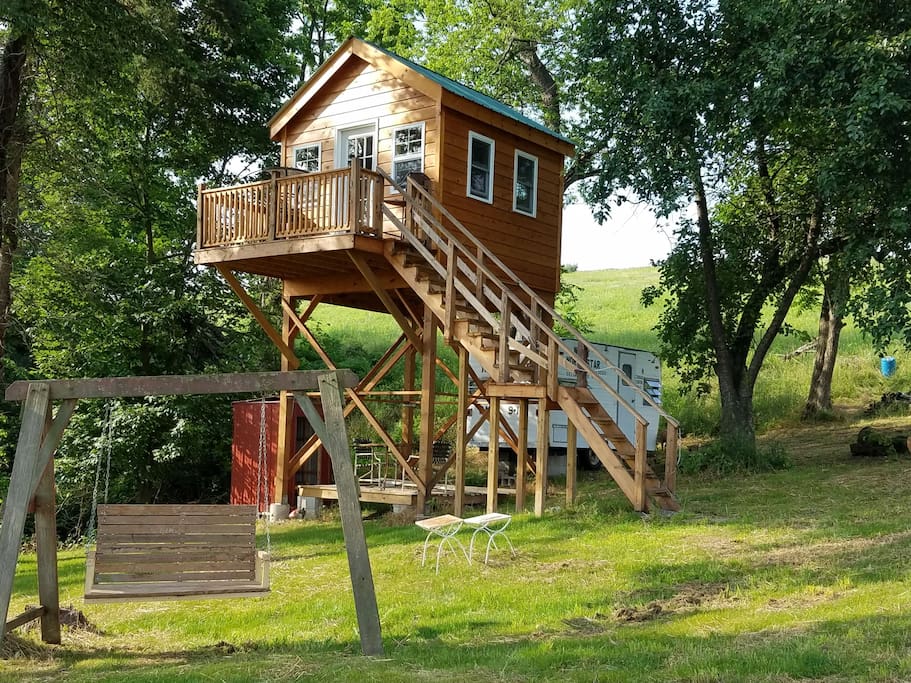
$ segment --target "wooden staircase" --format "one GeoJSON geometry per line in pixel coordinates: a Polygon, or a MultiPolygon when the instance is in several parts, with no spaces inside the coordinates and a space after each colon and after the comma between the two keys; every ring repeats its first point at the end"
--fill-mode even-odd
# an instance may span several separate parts
{"type": "MultiPolygon", "coordinates": [[[[384,205],[384,216],[401,231],[402,241],[387,243],[385,254],[388,261],[439,320],[447,343],[462,345],[481,365],[490,377],[485,393],[492,385],[537,385],[544,388],[547,398],[563,410],[637,511],[645,511],[652,505],[671,512],[680,509],[674,495],[679,424],[522,281],[459,222],[424,188],[409,178],[407,188],[399,188],[407,206],[403,219],[384,205]],[[666,421],[668,434],[663,482],[648,463],[646,449],[647,420],[599,374],[593,371],[588,361],[593,360],[635,392],[637,398],[656,409],[666,421]],[[636,438],[632,441],[625,435],[589,387],[598,386],[636,419],[636,438]],[[557,380],[560,366],[575,376],[575,386],[561,385],[557,380]],[[559,323],[574,339],[564,340],[552,330],[553,322],[559,323]]],[[[498,395],[509,395],[509,386],[499,388],[498,395]]],[[[395,186],[394,181],[386,175],[385,181],[395,186]]]]}

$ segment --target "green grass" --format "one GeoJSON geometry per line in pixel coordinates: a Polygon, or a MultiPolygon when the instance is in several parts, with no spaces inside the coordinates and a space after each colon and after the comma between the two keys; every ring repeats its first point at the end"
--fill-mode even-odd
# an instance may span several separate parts
{"type": "MultiPolygon", "coordinates": [[[[498,552],[486,568],[445,557],[439,575],[419,565],[423,535],[406,518],[387,516],[365,522],[383,629],[387,659],[369,660],[359,656],[353,603],[338,519],[272,525],[273,590],[267,597],[227,601],[84,605],[81,599],[85,555],[81,550],[63,550],[59,569],[64,602],[84,611],[101,633],[67,629],[61,648],[40,648],[30,632],[19,643],[31,656],[0,660],[0,681],[395,681],[796,681],[899,681],[911,679],[911,509],[904,497],[911,480],[910,459],[859,460],[850,459],[847,445],[866,423],[891,431],[907,427],[907,417],[862,420],[855,409],[886,391],[908,386],[908,355],[899,355],[899,376],[887,382],[878,376],[877,359],[859,334],[848,327],[836,376],[836,402],[848,408],[838,421],[808,426],[796,422],[812,366],[810,357],[786,362],[774,355],[800,344],[792,338],[779,339],[756,394],[764,444],[778,444],[790,454],[795,466],[782,472],[726,477],[681,477],[678,488],[684,511],[670,518],[636,516],[604,472],[583,474],[578,505],[566,509],[559,484],[552,487],[545,518],[517,515],[509,534],[520,553],[514,559],[498,552]]],[[[572,274],[573,281],[586,287],[582,303],[596,324],[595,340],[655,349],[653,326],[657,311],[642,309],[637,292],[655,277],[652,269],[572,274]]],[[[396,332],[386,316],[320,311],[321,332],[340,348],[379,354],[396,332]]],[[[681,394],[677,376],[665,370],[667,402],[673,412],[698,425],[708,424],[716,402],[712,396],[697,404],[681,394]]],[[[35,601],[35,557],[25,553],[19,564],[11,614],[35,601]]],[[[791,322],[813,334],[814,314],[795,315],[791,322]]]]}
{"type": "MultiPolygon", "coordinates": [[[[565,510],[559,485],[553,487],[546,517],[516,516],[511,535],[519,556],[496,553],[489,566],[467,566],[463,559],[445,556],[439,575],[419,564],[423,535],[406,519],[389,516],[365,522],[386,646],[386,660],[368,660],[359,656],[354,611],[338,519],[272,525],[273,590],[267,597],[224,601],[85,605],[80,600],[84,559],[81,550],[63,551],[60,566],[63,600],[84,611],[102,634],[66,630],[62,648],[50,648],[46,656],[0,661],[0,680],[133,681],[292,681],[464,681],[595,681],[897,681],[911,678],[911,532],[911,512],[902,493],[911,480],[908,459],[852,461],[845,445],[863,422],[787,429],[766,435],[792,452],[796,466],[782,473],[681,481],[682,514],[642,519],[631,511],[603,472],[583,475],[578,505],[565,510]]],[[[16,581],[13,612],[22,608],[35,593],[35,556],[24,555],[16,581]]],[[[885,429],[897,429],[904,421],[893,418],[870,423],[885,429]]]]}

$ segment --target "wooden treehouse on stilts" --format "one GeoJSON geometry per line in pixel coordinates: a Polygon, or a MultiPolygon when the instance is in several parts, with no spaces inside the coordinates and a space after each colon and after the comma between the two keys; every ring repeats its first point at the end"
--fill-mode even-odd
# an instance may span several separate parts
{"type": "MultiPolygon", "coordinates": [[[[454,512],[460,516],[465,503],[465,459],[468,409],[473,405],[517,454],[516,509],[525,509],[527,474],[534,472],[534,512],[543,513],[548,464],[548,414],[562,409],[568,417],[567,497],[575,496],[575,443],[581,434],[636,510],[677,509],[674,489],[678,424],[645,392],[567,324],[569,340],[554,333],[554,299],[559,286],[564,157],[574,153],[573,143],[492,99],[366,42],[350,38],[277,113],[269,124],[271,137],[281,144],[281,165],[268,180],[223,188],[199,188],[196,263],[216,267],[280,350],[282,370],[297,369],[294,341],[302,336],[330,369],[345,362],[330,358],[307,322],[320,302],[389,313],[401,329],[401,334],[370,372],[346,392],[345,414],[360,410],[395,460],[420,512],[448,472],[454,483],[454,512]],[[419,434],[412,434],[414,404],[403,402],[401,439],[393,439],[371,410],[368,400],[381,380],[400,362],[404,364],[403,396],[419,397],[419,434]],[[278,331],[245,291],[240,273],[274,277],[282,281],[282,324],[278,331]],[[667,422],[666,466],[661,476],[650,466],[646,449],[646,421],[635,405],[651,405],[667,422]],[[437,366],[455,382],[458,395],[456,411],[442,428],[435,424],[437,366]],[[456,440],[450,457],[434,459],[434,443],[455,424],[456,440]],[[519,428],[515,433],[499,416],[503,400],[519,407],[519,428]],[[457,353],[457,368],[446,367],[437,356],[438,334],[457,353]],[[618,427],[615,408],[634,416],[634,433],[628,436],[618,427]],[[537,408],[537,444],[528,444],[529,408],[537,408]],[[594,395],[596,383],[606,389],[613,403],[610,412],[594,395]],[[607,367],[623,382],[623,395],[602,378],[607,367]],[[469,357],[485,372],[475,373],[469,357]]],[[[321,446],[315,435],[297,449],[291,437],[292,397],[281,395],[274,496],[288,504],[288,483],[321,446]]],[[[498,487],[498,450],[492,437],[486,490],[488,511],[496,510],[498,487]]]]}

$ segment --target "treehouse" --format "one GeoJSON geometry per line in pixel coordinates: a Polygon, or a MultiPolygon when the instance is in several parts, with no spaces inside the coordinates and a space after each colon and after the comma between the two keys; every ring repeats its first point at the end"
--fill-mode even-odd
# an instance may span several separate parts
{"type": "MultiPolygon", "coordinates": [[[[535,512],[543,512],[548,456],[548,411],[563,410],[568,418],[567,496],[574,496],[575,444],[580,433],[637,510],[654,505],[673,510],[677,425],[644,389],[580,336],[554,334],[554,298],[559,286],[564,158],[575,153],[571,141],[489,97],[369,43],[351,37],[269,121],[270,135],[281,147],[281,164],[267,180],[224,188],[199,187],[196,263],[216,267],[282,353],[282,369],[297,369],[294,341],[303,337],[330,369],[345,363],[330,357],[306,322],[320,302],[384,312],[394,317],[402,333],[370,372],[346,393],[346,413],[362,412],[403,479],[401,500],[390,490],[383,501],[416,503],[420,511],[430,495],[453,494],[456,515],[466,502],[464,463],[468,408],[473,405],[518,455],[515,489],[498,488],[497,448],[490,449],[486,493],[488,510],[495,510],[498,494],[515,495],[517,508],[524,510],[527,474],[535,473],[535,512]],[[278,330],[243,288],[243,273],[271,276],[282,281],[283,319],[278,330]],[[647,423],[636,404],[653,406],[668,423],[668,446],[661,478],[644,444],[647,423]],[[434,424],[437,367],[457,385],[456,409],[445,424],[434,424]],[[401,401],[402,435],[394,439],[375,416],[370,405],[381,394],[401,401]],[[402,390],[379,392],[376,385],[400,362],[404,366],[402,390]],[[458,354],[457,367],[448,367],[437,356],[438,336],[458,354]],[[504,400],[521,412],[517,431],[499,416],[504,400]],[[538,444],[528,444],[528,410],[538,411],[538,444]],[[635,432],[628,436],[617,427],[617,409],[634,418],[635,432]],[[436,444],[451,428],[456,434],[454,447],[442,457],[436,444]],[[611,406],[590,391],[594,382],[605,386],[611,406]],[[625,391],[604,380],[604,367],[618,377],[625,391]],[[486,371],[480,376],[472,369],[469,358],[486,371]]],[[[295,445],[291,396],[281,398],[274,488],[276,499],[288,503],[288,482],[321,449],[317,435],[295,445]]],[[[304,496],[333,497],[327,489],[300,487],[304,496]]]]}

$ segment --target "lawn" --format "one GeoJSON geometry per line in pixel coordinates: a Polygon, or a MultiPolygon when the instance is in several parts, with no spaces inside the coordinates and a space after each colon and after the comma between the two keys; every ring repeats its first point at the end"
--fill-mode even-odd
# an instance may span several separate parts
{"type": "MultiPolygon", "coordinates": [[[[407,517],[386,514],[366,521],[387,657],[372,661],[359,656],[352,600],[339,521],[331,515],[319,522],[272,524],[273,589],[269,597],[226,601],[84,605],[80,599],[84,561],[82,550],[63,551],[59,568],[64,601],[83,611],[100,633],[67,629],[61,648],[38,648],[34,634],[24,634],[32,656],[0,661],[0,680],[133,681],[468,681],[719,681],[895,681],[911,679],[910,511],[901,494],[911,481],[908,459],[851,460],[846,445],[863,423],[900,430],[906,417],[796,428],[766,434],[793,454],[794,467],[781,472],[725,478],[686,478],[681,481],[683,512],[668,518],[635,515],[603,473],[584,474],[579,504],[566,510],[559,482],[552,487],[548,513],[542,520],[523,514],[514,519],[511,536],[519,555],[495,553],[489,566],[470,566],[453,556],[444,557],[439,576],[419,564],[422,535],[407,517]]],[[[35,593],[34,555],[24,555],[16,583],[13,610],[21,609],[35,593]]]]}
{"type": "MultiPolygon", "coordinates": [[[[880,378],[876,354],[853,327],[846,328],[834,386],[840,413],[834,421],[804,426],[798,419],[813,360],[809,355],[788,362],[779,355],[802,344],[796,336],[779,339],[756,388],[761,440],[789,452],[794,466],[778,472],[725,477],[681,476],[678,486],[683,511],[671,517],[635,515],[604,472],[582,474],[578,504],[567,509],[560,482],[551,485],[546,516],[517,515],[510,529],[517,557],[495,552],[488,567],[445,557],[439,575],[419,564],[423,536],[409,517],[368,510],[366,524],[387,658],[369,660],[359,655],[355,616],[339,519],[330,513],[319,521],[297,521],[271,525],[273,590],[267,597],[221,601],[87,605],[82,602],[84,550],[63,550],[59,566],[63,602],[83,611],[94,629],[66,629],[62,648],[40,646],[33,631],[11,644],[26,654],[0,661],[0,680],[131,681],[589,681],[911,681],[911,508],[903,499],[911,477],[911,458],[852,460],[847,446],[864,424],[897,432],[908,428],[908,416],[864,418],[862,406],[885,392],[909,387],[911,357],[900,353],[897,377],[880,378]]],[[[656,277],[653,269],[571,274],[572,281],[585,287],[579,307],[592,318],[597,341],[657,350],[656,310],[641,308],[637,293],[656,277]]],[[[320,334],[350,358],[380,354],[395,331],[388,318],[325,307],[318,310],[320,334]]],[[[706,434],[717,411],[717,399],[686,396],[674,371],[664,369],[665,402],[690,434],[706,434]]],[[[35,557],[27,552],[20,561],[11,614],[35,601],[35,557]]],[[[793,326],[814,334],[815,312],[792,315],[793,326]]]]}

